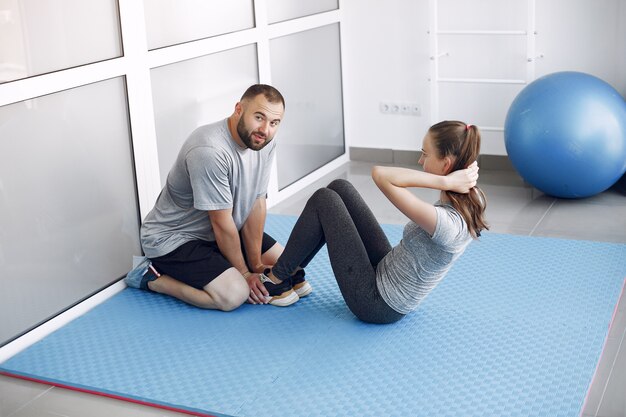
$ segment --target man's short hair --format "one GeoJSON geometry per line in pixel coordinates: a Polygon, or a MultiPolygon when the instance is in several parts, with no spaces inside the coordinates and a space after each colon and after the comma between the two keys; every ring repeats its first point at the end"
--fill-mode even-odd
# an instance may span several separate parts
{"type": "Polygon", "coordinates": [[[276,103],[280,102],[285,109],[285,101],[281,93],[275,88],[269,85],[263,84],[254,84],[247,89],[242,96],[240,101],[248,100],[252,100],[257,96],[261,94],[271,103],[276,103]]]}

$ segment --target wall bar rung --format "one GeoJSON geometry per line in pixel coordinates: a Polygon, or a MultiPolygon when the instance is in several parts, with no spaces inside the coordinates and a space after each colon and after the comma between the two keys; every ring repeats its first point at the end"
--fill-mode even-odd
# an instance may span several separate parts
{"type": "Polygon", "coordinates": [[[498,132],[502,132],[504,131],[504,127],[485,126],[483,126],[479,125],[479,129],[482,131],[498,132]]]}
{"type": "Polygon", "coordinates": [[[436,34],[441,35],[502,35],[519,36],[523,36],[527,35],[527,30],[441,30],[436,32],[436,34]]]}
{"type": "Polygon", "coordinates": [[[438,78],[437,81],[444,83],[462,83],[485,84],[526,84],[526,80],[518,79],[493,79],[471,78],[438,78]]]}

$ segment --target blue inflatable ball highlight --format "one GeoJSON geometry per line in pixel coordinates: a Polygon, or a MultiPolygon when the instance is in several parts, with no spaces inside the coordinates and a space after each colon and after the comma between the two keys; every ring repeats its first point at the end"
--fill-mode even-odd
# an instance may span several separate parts
{"type": "Polygon", "coordinates": [[[626,102],[614,88],[599,78],[581,72],[557,72],[537,79],[525,87],[513,101],[507,113],[504,131],[505,144],[508,155],[514,167],[527,182],[547,194],[563,198],[581,198],[591,196],[606,190],[618,181],[626,171],[626,102]]]}

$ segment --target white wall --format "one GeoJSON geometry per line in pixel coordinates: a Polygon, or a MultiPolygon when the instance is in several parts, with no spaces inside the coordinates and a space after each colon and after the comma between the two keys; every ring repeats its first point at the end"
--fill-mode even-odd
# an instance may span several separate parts
{"type": "Polygon", "coordinates": [[[391,148],[405,150],[416,150],[420,148],[423,134],[430,124],[429,102],[430,98],[429,71],[428,0],[343,0],[341,4],[343,23],[342,41],[344,76],[344,99],[346,123],[349,128],[349,146],[375,148],[391,148]],[[421,117],[402,115],[382,114],[379,109],[381,101],[412,102],[419,103],[423,109],[421,117]]]}
{"type": "Polygon", "coordinates": [[[620,71],[620,57],[623,53],[624,45],[623,28],[626,22],[620,16],[625,0],[536,0],[537,6],[536,26],[537,30],[537,52],[544,54],[543,58],[537,61],[537,77],[557,71],[568,70],[586,72],[594,75],[613,85],[616,89],[620,89],[624,79],[624,73],[620,71]]]}
{"type": "Polygon", "coordinates": [[[620,4],[620,12],[618,16],[619,22],[619,31],[617,45],[617,49],[620,55],[619,58],[619,72],[622,76],[620,81],[620,85],[617,86],[619,92],[622,93],[622,97],[626,97],[626,1],[622,1],[620,4]]]}
{"type": "MultiPolygon", "coordinates": [[[[526,82],[551,72],[569,70],[586,72],[602,78],[626,96],[626,0],[505,0],[511,7],[502,7],[491,0],[473,0],[473,7],[467,7],[467,0],[343,0],[341,4],[343,20],[343,48],[344,52],[346,125],[350,127],[349,144],[354,147],[406,150],[419,150],[424,132],[436,119],[452,116],[494,129],[484,132],[483,154],[506,155],[501,128],[509,105],[516,93],[524,84],[505,86],[468,84],[436,84],[437,88],[431,88],[433,44],[428,33],[434,21],[443,28],[463,26],[463,19],[473,22],[479,20],[486,30],[528,30],[529,48],[526,52],[534,57],[515,56],[518,74],[526,74],[526,82]],[[386,101],[415,102],[422,106],[421,117],[380,113],[379,104],[386,101]],[[512,8],[528,11],[527,27],[523,27],[506,11],[512,8]],[[433,5],[443,10],[460,10],[456,15],[442,13],[435,19],[433,5]],[[508,19],[512,27],[505,27],[500,23],[508,19]],[[436,92],[437,100],[432,100],[431,91],[436,92]],[[468,102],[468,94],[478,97],[468,102]],[[529,62],[525,59],[544,55],[529,62]],[[485,13],[494,13],[490,20],[485,13]],[[455,104],[455,94],[460,98],[455,104]],[[433,108],[432,102],[440,104],[433,108]]],[[[501,57],[502,52],[491,49],[498,41],[469,34],[458,36],[456,45],[467,44],[482,51],[487,50],[482,62],[475,63],[485,70],[482,78],[512,78],[506,74],[494,77],[488,56],[501,57]]],[[[442,69],[453,60],[443,56],[440,61],[442,69]]],[[[467,29],[476,30],[481,28],[468,25],[467,29]]],[[[519,40],[512,40],[511,45],[519,44],[519,40]]],[[[440,70],[439,77],[448,76],[440,70]]],[[[466,60],[468,67],[472,65],[471,60],[466,60]]]]}

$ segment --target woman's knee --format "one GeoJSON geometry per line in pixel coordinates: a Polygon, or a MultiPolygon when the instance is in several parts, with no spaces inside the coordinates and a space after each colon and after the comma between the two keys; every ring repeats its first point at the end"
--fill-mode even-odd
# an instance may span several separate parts
{"type": "Polygon", "coordinates": [[[353,184],[346,180],[342,179],[336,179],[329,184],[327,188],[331,190],[337,194],[345,203],[357,201],[361,199],[361,197],[359,193],[353,185],[353,184]]]}
{"type": "Polygon", "coordinates": [[[308,201],[309,204],[313,203],[317,204],[321,204],[323,206],[327,206],[335,201],[341,201],[341,199],[337,193],[333,190],[328,188],[321,188],[317,190],[313,194],[308,201]]]}
{"type": "Polygon", "coordinates": [[[335,191],[335,192],[340,193],[346,191],[355,190],[355,189],[351,182],[348,181],[340,178],[341,179],[336,179],[331,182],[327,187],[328,188],[335,191]]]}
{"type": "Polygon", "coordinates": [[[314,192],[307,202],[305,209],[308,211],[313,210],[319,213],[334,213],[340,210],[345,210],[345,205],[342,199],[335,191],[328,188],[320,188],[314,192]]]}

